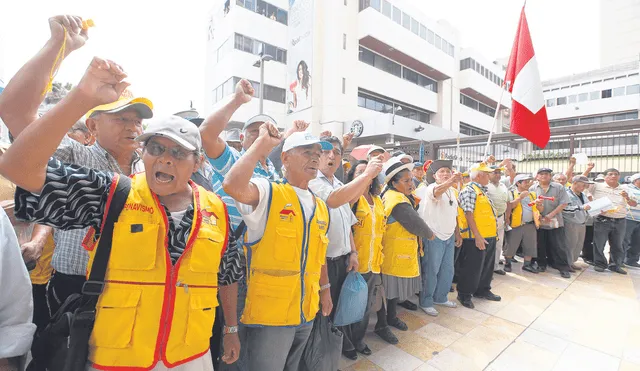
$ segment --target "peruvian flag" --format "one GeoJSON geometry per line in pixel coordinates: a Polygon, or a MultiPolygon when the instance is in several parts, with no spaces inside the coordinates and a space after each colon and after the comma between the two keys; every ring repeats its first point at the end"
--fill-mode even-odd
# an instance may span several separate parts
{"type": "Polygon", "coordinates": [[[510,131],[527,139],[540,148],[544,148],[548,143],[550,136],[550,131],[538,67],[526,18],[524,6],[523,6],[517,31],[509,61],[506,72],[505,81],[512,96],[511,124],[510,131]]]}

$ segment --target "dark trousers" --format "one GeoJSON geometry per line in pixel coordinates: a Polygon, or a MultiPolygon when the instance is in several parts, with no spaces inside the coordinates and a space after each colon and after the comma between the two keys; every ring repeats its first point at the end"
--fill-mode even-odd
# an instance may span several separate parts
{"type": "Polygon", "coordinates": [[[32,293],[34,306],[33,315],[33,322],[37,327],[37,333],[43,330],[49,322],[51,315],[50,317],[49,309],[47,303],[47,295],[46,284],[32,284],[32,293]]]}
{"type": "MultiPolygon", "coordinates": [[[[331,284],[330,291],[333,304],[333,308],[329,318],[333,321],[337,308],[342,287],[347,275],[347,267],[349,258],[349,254],[338,257],[326,259],[328,275],[330,284],[331,284]]],[[[345,351],[354,349],[354,345],[348,335],[348,326],[340,326],[339,328],[343,333],[343,350],[345,351]]]]}
{"type": "Polygon", "coordinates": [[[640,256],[640,221],[626,219],[626,229],[624,243],[625,255],[626,259],[626,263],[638,263],[640,256]]]}
{"type": "Polygon", "coordinates": [[[368,286],[368,293],[367,308],[362,321],[347,326],[341,327],[345,340],[343,340],[343,351],[349,351],[354,349],[359,350],[364,349],[365,345],[363,341],[364,339],[369,322],[371,311],[374,307],[376,296],[380,294],[381,290],[381,275],[370,272],[362,275],[368,286]]]}
{"type": "Polygon", "coordinates": [[[551,266],[560,271],[569,271],[570,269],[569,265],[570,255],[565,233],[564,227],[552,229],[539,229],[537,232],[537,242],[538,254],[536,261],[540,267],[544,267],[551,266]]]}
{"type": "Polygon", "coordinates": [[[458,282],[457,286],[458,296],[464,299],[469,298],[474,294],[484,294],[490,291],[493,274],[495,260],[496,238],[484,238],[488,243],[485,250],[481,250],[476,247],[474,239],[464,239],[458,259],[458,282]]]}
{"type": "Polygon", "coordinates": [[[212,336],[210,339],[210,349],[214,370],[218,370],[221,362],[221,358],[223,354],[222,344],[223,336],[223,332],[224,322],[222,306],[220,304],[216,309],[216,315],[214,323],[212,330],[212,336]]]}
{"type": "Polygon", "coordinates": [[[375,330],[383,329],[388,326],[388,322],[394,322],[397,317],[397,308],[398,298],[394,298],[396,299],[391,299],[385,300],[386,304],[387,305],[383,304],[382,308],[377,312],[377,322],[375,328],[375,330]]]}
{"type": "Polygon", "coordinates": [[[593,252],[594,252],[593,240],[594,232],[594,227],[587,225],[586,227],[585,238],[582,252],[581,256],[585,261],[589,261],[593,262],[594,260],[593,252]]]}
{"type": "Polygon", "coordinates": [[[599,216],[594,220],[594,262],[596,266],[606,268],[609,266],[615,266],[619,267],[622,265],[624,256],[623,241],[625,236],[626,224],[626,219],[623,218],[617,219],[599,216]],[[604,253],[604,248],[608,240],[610,248],[610,258],[608,263],[604,253]]]}
{"type": "Polygon", "coordinates": [[[47,289],[47,300],[49,307],[51,316],[53,316],[68,297],[75,293],[81,293],[83,284],[86,280],[85,276],[77,275],[67,275],[59,272],[55,272],[50,279],[47,289]]]}

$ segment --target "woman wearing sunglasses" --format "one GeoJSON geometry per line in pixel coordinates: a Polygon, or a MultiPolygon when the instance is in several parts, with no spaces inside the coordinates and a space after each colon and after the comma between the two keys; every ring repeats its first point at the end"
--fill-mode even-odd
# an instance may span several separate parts
{"type": "Polygon", "coordinates": [[[228,272],[239,260],[233,259],[238,250],[230,248],[227,208],[215,194],[206,191],[189,180],[203,160],[200,134],[195,124],[176,116],[158,120],[135,140],[143,143],[142,158],[146,171],[128,178],[80,166],[62,163],[51,156],[71,125],[95,106],[116,101],[128,84],[122,80],[127,76],[118,64],[95,57],[80,83],[55,107],[22,131],[12,146],[0,159],[0,172],[19,187],[16,193],[16,217],[62,229],[92,228],[84,241],[85,248],[89,250],[91,267],[107,212],[115,191],[129,195],[113,228],[112,247],[105,277],[105,284],[96,306],[96,315],[90,342],[88,359],[93,369],[174,367],[180,365],[184,369],[213,370],[212,361],[209,355],[209,340],[217,306],[218,286],[225,316],[224,361],[231,364],[237,359],[240,346],[237,335],[236,301],[238,276],[228,272]]]}

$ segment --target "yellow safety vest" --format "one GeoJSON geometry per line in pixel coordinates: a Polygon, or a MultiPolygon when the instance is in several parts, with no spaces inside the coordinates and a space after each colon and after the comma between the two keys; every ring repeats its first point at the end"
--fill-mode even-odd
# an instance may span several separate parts
{"type": "MultiPolygon", "coordinates": [[[[510,226],[513,228],[516,228],[522,225],[522,219],[523,209],[519,201],[516,206],[512,209],[510,226]]],[[[539,227],[539,217],[540,215],[535,204],[532,206],[533,218],[536,227],[539,227]]],[[[517,190],[512,190],[512,193],[514,200],[518,198],[520,194],[517,190]]],[[[537,196],[534,192],[530,192],[529,196],[532,202],[536,200],[537,196]]]]}
{"type": "MultiPolygon", "coordinates": [[[[132,176],[131,188],[123,210],[114,226],[112,249],[105,278],[106,284],[97,304],[96,318],[90,341],[89,359],[95,368],[103,370],[134,369],[151,369],[159,362],[170,368],[200,357],[207,353],[217,305],[218,275],[221,258],[227,246],[229,232],[227,208],[218,196],[191,182],[194,200],[194,216],[186,248],[174,266],[168,252],[168,221],[165,209],[148,187],[144,173],[132,176]]],[[[83,244],[90,251],[90,268],[96,252],[95,230],[90,230],[83,244]]],[[[109,204],[118,178],[116,174],[107,204],[109,204]]]]}
{"type": "Polygon", "coordinates": [[[270,188],[270,206],[263,238],[250,244],[245,243],[245,253],[247,257],[247,279],[248,289],[245,308],[241,320],[245,325],[274,326],[296,326],[312,321],[319,310],[319,296],[321,267],[326,263],[326,251],[329,240],[326,235],[329,224],[329,215],[327,206],[322,200],[314,196],[315,209],[308,223],[298,197],[292,186],[288,183],[272,182],[270,188]]]}
{"type": "Polygon", "coordinates": [[[53,270],[51,263],[54,250],[54,242],[52,236],[49,236],[46,241],[41,255],[39,259],[37,260],[35,269],[30,272],[30,277],[32,284],[37,285],[42,285],[47,284],[51,277],[53,270]]]}
{"type": "Polygon", "coordinates": [[[359,273],[380,273],[380,267],[383,261],[384,256],[382,252],[383,247],[382,242],[387,220],[385,213],[383,202],[379,196],[372,196],[374,203],[373,212],[366,198],[362,195],[356,204],[355,215],[358,221],[352,228],[356,248],[358,253],[359,273]]]}
{"type": "Polygon", "coordinates": [[[395,206],[401,203],[407,203],[411,204],[410,200],[403,194],[390,188],[384,195],[383,200],[387,222],[386,228],[382,242],[383,248],[382,252],[385,257],[381,266],[382,273],[387,275],[405,278],[411,278],[419,276],[420,272],[418,257],[418,250],[419,248],[417,236],[406,230],[399,222],[395,221],[389,222],[390,215],[395,206]]]}
{"type": "MultiPolygon", "coordinates": [[[[491,238],[497,236],[497,225],[495,213],[488,197],[475,183],[470,183],[467,187],[471,187],[476,194],[476,200],[474,212],[474,219],[479,232],[483,238],[491,238]]],[[[463,239],[470,239],[474,238],[473,234],[468,225],[465,213],[460,206],[458,209],[458,223],[463,239]]]]}

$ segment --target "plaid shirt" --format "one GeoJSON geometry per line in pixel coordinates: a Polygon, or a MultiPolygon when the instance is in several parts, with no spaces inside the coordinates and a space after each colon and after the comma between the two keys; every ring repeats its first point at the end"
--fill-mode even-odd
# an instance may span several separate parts
{"type": "MultiPolygon", "coordinates": [[[[472,182],[467,186],[460,192],[458,200],[460,208],[465,212],[474,212],[475,208],[476,200],[477,196],[474,189],[471,185],[475,185],[480,188],[486,197],[488,191],[488,187],[480,185],[480,183],[472,182]]],[[[489,197],[487,197],[490,203],[495,215],[495,209],[493,203],[489,197]]]]}
{"type": "MultiPolygon", "coordinates": [[[[51,265],[58,272],[69,275],[86,275],[89,256],[87,252],[81,245],[84,238],[89,228],[72,230],[66,230],[54,229],[54,236],[55,247],[51,265]]],[[[65,136],[54,155],[61,162],[78,165],[101,171],[109,171],[124,174],[114,157],[112,156],[96,142],[93,146],[85,146],[65,136]]],[[[144,171],[143,163],[138,153],[134,153],[130,171],[133,173],[144,171]]]]}

